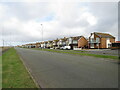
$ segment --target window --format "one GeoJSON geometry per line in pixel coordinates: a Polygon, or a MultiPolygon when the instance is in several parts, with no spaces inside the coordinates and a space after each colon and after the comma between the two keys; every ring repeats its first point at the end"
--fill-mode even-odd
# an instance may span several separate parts
{"type": "Polygon", "coordinates": [[[73,44],[77,44],[77,40],[73,40],[73,44]]]}
{"type": "Polygon", "coordinates": [[[108,47],[111,47],[113,45],[109,44],[108,43],[108,47]]]}
{"type": "Polygon", "coordinates": [[[62,44],[62,41],[60,41],[60,44],[62,44]]]}
{"type": "Polygon", "coordinates": [[[66,44],[64,41],[63,44],[66,44]]]}
{"type": "Polygon", "coordinates": [[[71,44],[72,43],[72,39],[70,37],[69,39],[69,43],[71,44]]]}
{"type": "Polygon", "coordinates": [[[100,38],[96,38],[96,42],[100,42],[100,38]]]}
{"type": "Polygon", "coordinates": [[[94,38],[91,38],[90,41],[93,42],[94,42],[94,38]]]}

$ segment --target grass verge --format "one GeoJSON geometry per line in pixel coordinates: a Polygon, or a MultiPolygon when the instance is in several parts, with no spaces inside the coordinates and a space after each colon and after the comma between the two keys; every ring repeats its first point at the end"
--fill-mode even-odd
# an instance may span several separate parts
{"type": "Polygon", "coordinates": [[[27,71],[19,57],[15,49],[14,48],[10,48],[9,50],[5,52],[2,56],[2,77],[3,75],[2,80],[2,88],[37,88],[37,87],[27,71]]]}
{"type": "Polygon", "coordinates": [[[66,50],[60,50],[48,49],[44,49],[34,48],[32,49],[39,50],[47,51],[61,53],[72,54],[77,55],[88,56],[92,56],[100,58],[106,58],[118,60],[118,56],[115,56],[105,55],[91,54],[86,52],[88,51],[80,51],[66,50]]]}
{"type": "Polygon", "coordinates": [[[0,56],[0,90],[2,87],[2,56],[0,56]]]}

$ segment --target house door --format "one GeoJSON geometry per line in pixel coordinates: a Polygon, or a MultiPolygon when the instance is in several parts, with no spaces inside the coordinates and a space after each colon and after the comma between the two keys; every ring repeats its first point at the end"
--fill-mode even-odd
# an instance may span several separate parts
{"type": "Polygon", "coordinates": [[[94,48],[94,44],[90,44],[90,48],[94,48]]]}

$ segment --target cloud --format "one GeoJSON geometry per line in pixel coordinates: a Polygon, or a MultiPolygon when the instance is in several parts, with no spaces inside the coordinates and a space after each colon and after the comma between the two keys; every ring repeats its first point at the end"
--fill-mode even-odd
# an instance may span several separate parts
{"type": "Polygon", "coordinates": [[[43,36],[44,40],[52,40],[58,38],[73,36],[84,35],[85,37],[89,37],[90,33],[95,31],[102,32],[106,32],[110,33],[115,36],[118,37],[117,32],[117,7],[117,3],[113,2],[106,2],[108,3],[102,2],[101,3],[95,2],[69,2],[36,2],[32,3],[26,2],[5,2],[0,4],[0,25],[1,23],[0,29],[1,27],[0,32],[2,32],[2,35],[5,41],[9,43],[9,41],[12,41],[15,45],[24,43],[31,42],[41,41],[42,39],[41,28],[41,24],[43,24],[43,36]]]}

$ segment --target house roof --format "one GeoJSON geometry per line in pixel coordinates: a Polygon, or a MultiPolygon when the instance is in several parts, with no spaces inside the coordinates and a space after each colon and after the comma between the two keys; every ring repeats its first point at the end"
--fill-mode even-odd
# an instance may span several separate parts
{"type": "Polygon", "coordinates": [[[78,40],[82,37],[84,36],[77,36],[75,37],[69,37],[72,38],[74,40],[78,40]]]}
{"type": "Polygon", "coordinates": [[[41,42],[37,42],[36,44],[41,44],[41,42]]]}
{"type": "Polygon", "coordinates": [[[116,41],[115,43],[120,43],[120,41],[116,41]]]}
{"type": "Polygon", "coordinates": [[[105,38],[115,38],[115,37],[107,33],[104,33],[94,32],[97,36],[105,38]]]}
{"type": "Polygon", "coordinates": [[[36,43],[32,43],[31,45],[36,45],[36,43]]]}
{"type": "Polygon", "coordinates": [[[47,41],[50,43],[52,43],[52,41],[47,41]]]}
{"type": "Polygon", "coordinates": [[[32,43],[29,43],[25,45],[30,45],[32,43]]]}
{"type": "Polygon", "coordinates": [[[57,42],[60,40],[58,39],[52,41],[57,42]]]}
{"type": "Polygon", "coordinates": [[[67,41],[68,38],[66,37],[60,39],[63,41],[67,41]]]}
{"type": "Polygon", "coordinates": [[[89,39],[83,36],[82,36],[77,40],[80,40],[82,38],[86,39],[88,42],[89,39]]]}
{"type": "Polygon", "coordinates": [[[41,44],[44,44],[44,42],[41,42],[41,44]]]}
{"type": "Polygon", "coordinates": [[[50,41],[46,41],[42,42],[47,44],[49,42],[50,41]]]}

